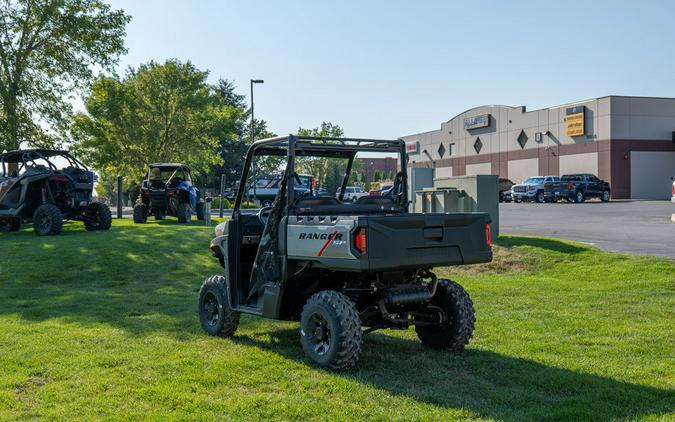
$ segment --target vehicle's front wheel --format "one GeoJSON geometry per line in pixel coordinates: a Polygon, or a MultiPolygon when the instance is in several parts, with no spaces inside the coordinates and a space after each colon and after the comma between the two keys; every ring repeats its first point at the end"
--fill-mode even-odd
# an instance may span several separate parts
{"type": "Polygon", "coordinates": [[[231,306],[228,293],[228,287],[225,278],[221,276],[214,275],[206,279],[203,283],[199,293],[198,311],[201,325],[204,330],[210,335],[214,336],[227,337],[233,336],[239,324],[239,313],[234,311],[231,306]]]}
{"type": "Polygon", "coordinates": [[[584,202],[585,198],[584,194],[581,190],[577,190],[574,197],[574,202],[576,203],[580,203],[584,202]]]}
{"type": "Polygon", "coordinates": [[[133,217],[134,223],[146,223],[147,221],[147,213],[148,215],[147,206],[144,204],[136,204],[133,209],[133,217]]]}
{"type": "Polygon", "coordinates": [[[112,215],[109,207],[104,204],[97,202],[93,202],[86,207],[85,212],[85,218],[84,223],[86,230],[90,231],[99,230],[109,230],[112,223],[112,215]]]}
{"type": "Polygon", "coordinates": [[[33,218],[33,224],[35,232],[38,236],[56,235],[61,232],[63,223],[63,216],[59,208],[52,204],[43,204],[36,209],[33,218]]]}
{"type": "Polygon", "coordinates": [[[441,309],[445,316],[445,321],[438,325],[432,326],[416,326],[416,333],[423,344],[429,347],[461,352],[469,342],[472,336],[475,320],[473,304],[467,292],[458,284],[449,280],[439,280],[437,290],[431,300],[431,304],[441,309]]]}
{"type": "Polygon", "coordinates": [[[21,223],[22,223],[20,218],[7,218],[9,219],[0,220],[0,232],[8,232],[19,231],[21,227],[21,223]]]}
{"type": "Polygon", "coordinates": [[[601,196],[601,201],[604,202],[608,202],[610,199],[610,193],[608,190],[604,190],[601,196]]]}
{"type": "Polygon", "coordinates": [[[351,369],[357,364],[362,348],[362,334],[360,317],[354,305],[346,295],[335,291],[322,291],[310,297],[304,307],[301,315],[300,328],[300,339],[303,350],[307,357],[315,363],[326,368],[339,371],[351,369]]]}
{"type": "Polygon", "coordinates": [[[177,214],[177,218],[179,223],[189,223],[191,220],[191,215],[192,215],[189,203],[181,203],[178,205],[177,214]]]}

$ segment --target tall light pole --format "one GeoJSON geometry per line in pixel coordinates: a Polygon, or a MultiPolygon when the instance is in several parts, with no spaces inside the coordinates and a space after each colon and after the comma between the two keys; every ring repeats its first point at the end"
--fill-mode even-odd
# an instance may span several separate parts
{"type": "MultiPolygon", "coordinates": [[[[251,143],[255,142],[255,127],[254,112],[253,89],[253,84],[260,84],[264,83],[264,80],[258,79],[250,79],[251,103],[251,126],[250,131],[251,143]]],[[[254,200],[257,199],[256,181],[255,170],[255,157],[253,157],[252,165],[253,181],[254,200]]]]}

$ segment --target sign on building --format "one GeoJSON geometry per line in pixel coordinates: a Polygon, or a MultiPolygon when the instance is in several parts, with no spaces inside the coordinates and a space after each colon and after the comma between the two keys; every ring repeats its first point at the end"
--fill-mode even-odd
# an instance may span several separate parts
{"type": "Polygon", "coordinates": [[[408,141],[410,142],[406,142],[406,153],[409,154],[418,154],[419,152],[419,142],[417,141],[408,141]]]}
{"type": "Polygon", "coordinates": [[[572,137],[577,136],[581,136],[585,134],[585,106],[577,106],[575,107],[567,108],[566,111],[565,125],[566,129],[566,135],[572,137]]]}
{"type": "Polygon", "coordinates": [[[490,114],[484,114],[476,116],[473,117],[465,118],[463,122],[464,122],[464,129],[468,130],[486,127],[488,127],[490,122],[490,114]]]}

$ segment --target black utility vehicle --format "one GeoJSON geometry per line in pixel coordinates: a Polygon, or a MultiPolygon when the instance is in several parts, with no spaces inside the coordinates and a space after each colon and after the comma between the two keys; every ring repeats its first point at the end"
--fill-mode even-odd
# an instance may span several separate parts
{"type": "Polygon", "coordinates": [[[562,198],[569,202],[573,201],[577,203],[581,203],[590,198],[598,198],[603,202],[610,201],[611,191],[609,183],[602,180],[592,174],[568,174],[561,177],[559,182],[552,183],[545,187],[546,191],[553,194],[556,200],[562,198]]]}
{"type": "Polygon", "coordinates": [[[133,218],[135,223],[146,223],[148,215],[153,215],[156,220],[162,220],[168,215],[177,217],[179,223],[189,223],[194,213],[200,221],[204,219],[204,203],[199,191],[193,184],[190,170],[186,165],[175,163],[156,163],[150,164],[145,180],[141,181],[140,200],[133,208],[133,218]]]}
{"type": "Polygon", "coordinates": [[[79,161],[66,151],[41,149],[11,151],[0,155],[0,231],[14,231],[19,230],[23,221],[32,220],[35,233],[42,236],[60,234],[64,220],[82,220],[87,230],[109,230],[112,221],[110,209],[105,204],[91,201],[95,178],[95,174],[79,161]]]}
{"type": "Polygon", "coordinates": [[[286,157],[279,191],[272,206],[261,209],[256,216],[240,212],[245,183],[241,183],[234,206],[232,219],[217,226],[210,248],[224,268],[224,273],[206,278],[199,293],[198,308],[201,325],[209,335],[232,336],[237,328],[240,313],[300,322],[300,342],[306,355],[318,365],[336,370],[344,370],[355,366],[361,352],[363,335],[381,328],[406,329],[413,325],[422,343],[430,347],[461,351],[471,338],[475,320],[472,302],[465,290],[453,281],[440,279],[431,271],[433,267],[489,262],[492,258],[488,213],[415,214],[408,211],[405,143],[401,140],[374,140],[339,138],[316,138],[290,135],[257,141],[248,150],[241,181],[247,180],[253,158],[257,156],[277,156],[286,157]],[[398,154],[401,165],[393,187],[386,196],[362,196],[354,203],[343,203],[344,197],[301,195],[295,188],[299,160],[326,157],[343,162],[345,170],[340,191],[344,193],[357,152],[398,154]]]}

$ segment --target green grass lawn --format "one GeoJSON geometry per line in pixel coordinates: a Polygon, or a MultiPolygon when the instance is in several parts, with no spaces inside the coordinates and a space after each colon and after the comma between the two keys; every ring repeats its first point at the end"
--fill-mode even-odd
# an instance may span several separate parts
{"type": "Polygon", "coordinates": [[[38,239],[28,226],[19,233],[0,233],[0,420],[82,418],[259,420],[264,418],[307,420],[365,419],[432,420],[473,419],[518,421],[529,420],[675,420],[675,263],[669,260],[609,253],[581,244],[538,238],[506,236],[500,241],[492,264],[439,270],[464,285],[474,300],[477,318],[474,340],[460,355],[423,349],[413,330],[377,332],[366,336],[362,358],[356,371],[340,375],[316,368],[304,360],[296,324],[244,317],[234,339],[211,338],[202,333],[196,314],[196,297],[203,278],[221,270],[207,248],[213,230],[198,225],[182,226],[170,220],[140,225],[115,219],[112,231],[87,233],[79,223],[67,223],[61,236],[38,239]]]}

